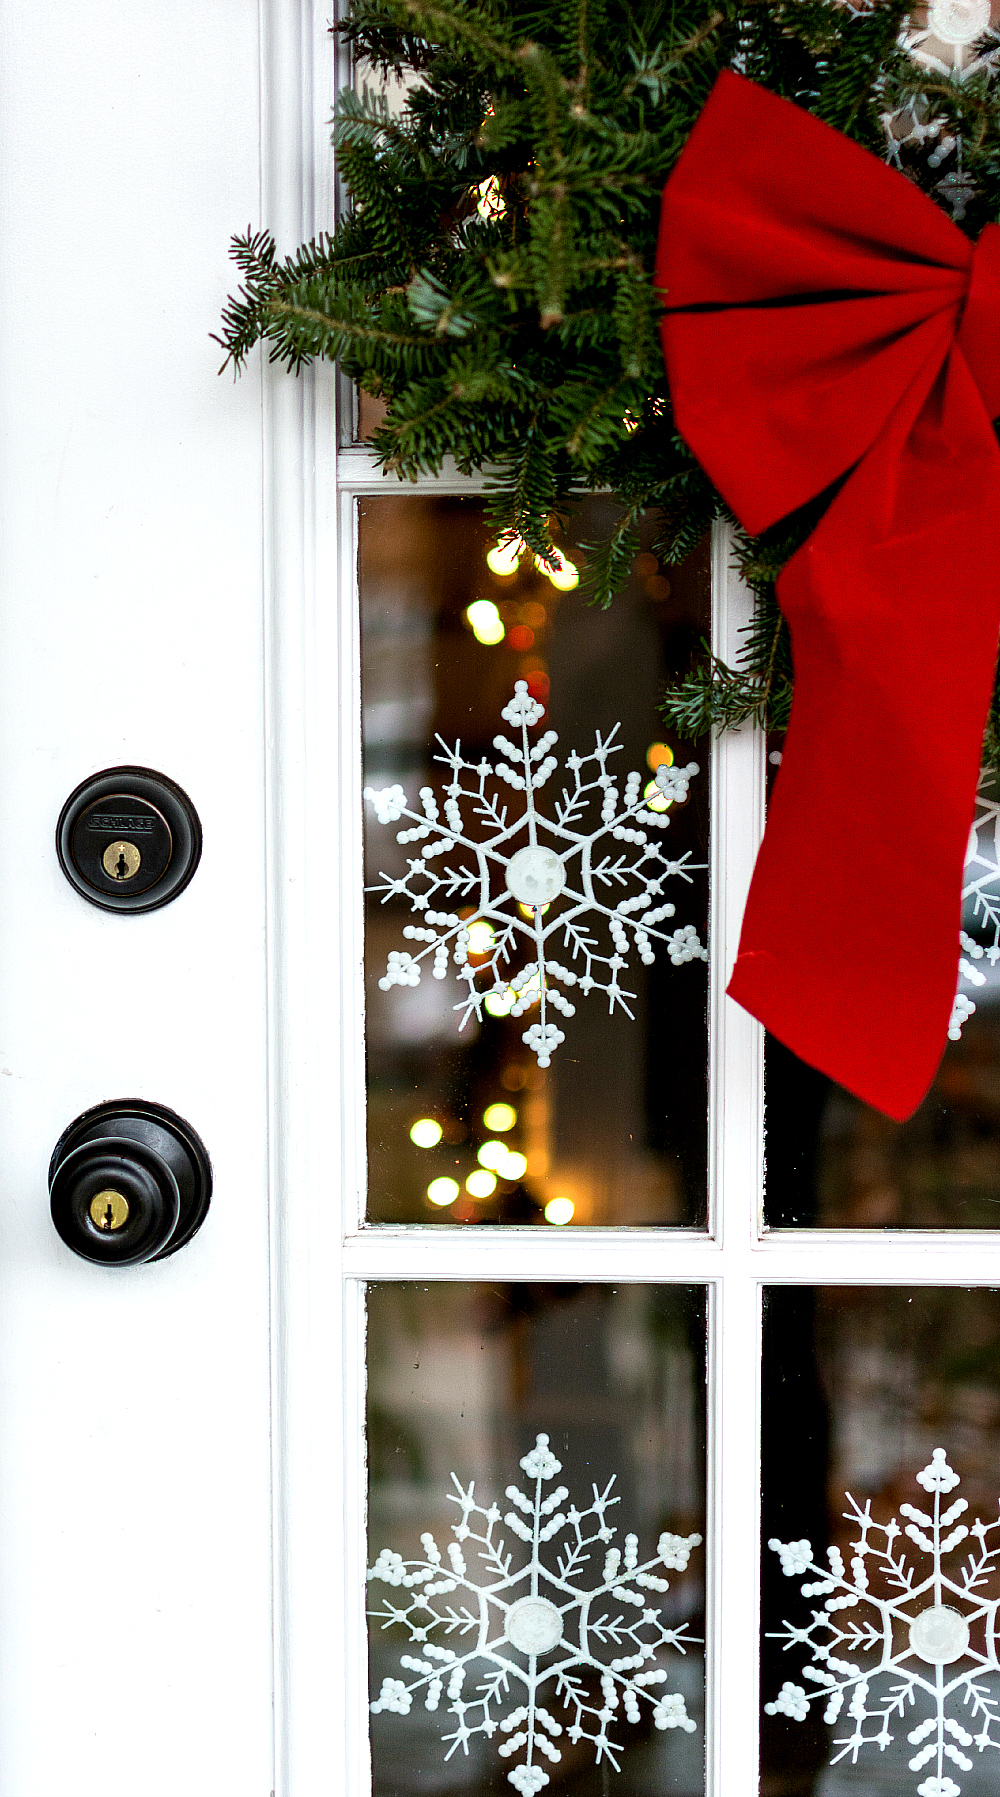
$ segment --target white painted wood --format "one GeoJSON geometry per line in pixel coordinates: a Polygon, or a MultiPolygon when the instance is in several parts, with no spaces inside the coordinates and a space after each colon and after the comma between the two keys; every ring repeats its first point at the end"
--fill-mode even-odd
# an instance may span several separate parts
{"type": "MultiPolygon", "coordinates": [[[[743,911],[764,823],[764,735],[751,725],[723,734],[713,743],[711,819],[710,1108],[710,1219],[721,1240],[745,1247],[757,1234],[763,1185],[763,1030],[725,991],[737,954],[743,911]]],[[[742,649],[742,636],[752,617],[752,596],[735,568],[730,528],[717,520],[712,537],[713,652],[732,666],[742,649]]]]}
{"type": "Polygon", "coordinates": [[[727,1250],[728,1272],[713,1292],[710,1370],[709,1541],[707,1551],[710,1616],[707,1659],[706,1749],[709,1797],[723,1797],[757,1788],[758,1738],[760,1443],[760,1289],[746,1266],[734,1266],[735,1251],[727,1250]]]}
{"type": "MultiPolygon", "coordinates": [[[[343,1130],[344,1043],[354,1044],[354,1020],[343,1004],[342,945],[355,906],[353,865],[342,868],[340,796],[354,781],[353,748],[344,767],[336,493],[336,378],[326,366],[294,379],[270,365],[264,371],[264,546],[268,873],[268,988],[274,1324],[275,1797],[307,1797],[351,1788],[346,1770],[358,1706],[348,1709],[344,1666],[345,1544],[340,1525],[347,1490],[356,1496],[363,1468],[355,1451],[344,1462],[344,1428],[357,1409],[356,1356],[345,1384],[340,1263],[345,1158],[354,1138],[343,1130]]],[[[329,225],[333,216],[333,161],[328,137],[336,58],[326,10],[306,0],[263,0],[261,217],[274,230],[282,253],[329,225]]]]}
{"type": "Polygon", "coordinates": [[[262,668],[260,380],[254,370],[235,388],[217,378],[219,350],[209,339],[230,281],[226,240],[259,210],[258,17],[246,0],[95,0],[87,6],[14,0],[3,11],[0,171],[2,212],[0,758],[0,1792],[25,1797],[267,1797],[272,1788],[271,1558],[262,668]],[[63,1126],[93,1101],[138,1093],[176,1106],[204,1136],[215,1164],[216,1199],[198,1240],[163,1266],[107,1272],[73,1258],[51,1230],[45,1180],[48,1155],[63,1126]],[[183,898],[150,916],[115,918],[84,903],[59,873],[52,839],[61,801],[88,771],[130,760],[162,768],[188,788],[205,825],[204,861],[183,898]]]}

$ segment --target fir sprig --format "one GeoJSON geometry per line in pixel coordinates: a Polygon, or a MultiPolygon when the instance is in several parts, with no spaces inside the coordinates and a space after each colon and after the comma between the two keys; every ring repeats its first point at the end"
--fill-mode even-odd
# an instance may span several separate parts
{"type": "MultiPolygon", "coordinates": [[[[256,343],[294,372],[316,357],[331,360],[387,409],[370,442],[380,467],[403,478],[438,471],[449,456],[465,471],[486,471],[488,513],[498,532],[516,532],[541,557],[553,554],[553,533],[586,491],[611,490],[622,507],[606,540],[589,546],[585,578],[594,601],[605,606],[631,570],[642,515],[656,513],[656,554],[669,563],[692,551],[722,504],[674,430],[658,335],[659,304],[652,280],[661,193],[719,71],[734,66],[880,155],[886,151],[885,119],[911,111],[943,141],[962,136],[964,169],[976,186],[960,225],[973,238],[1000,213],[1000,97],[985,79],[950,80],[922,69],[898,47],[910,0],[906,0],[432,0],[355,0],[337,28],[363,67],[404,82],[405,99],[395,106],[373,85],[342,95],[333,130],[350,209],[335,231],[279,260],[270,234],[249,231],[232,245],[242,284],[222,317],[225,363],[239,370],[256,343]]],[[[706,655],[667,699],[666,715],[685,736],[755,718],[779,728],[787,718],[792,678],[788,639],[774,596],[774,579],[818,515],[814,509],[754,541],[737,534],[739,559],[757,598],[756,615],[735,669],[706,655]]],[[[942,171],[925,154],[900,150],[906,174],[940,204],[942,171]]],[[[996,705],[989,742],[1000,753],[1000,704],[996,705]]]]}

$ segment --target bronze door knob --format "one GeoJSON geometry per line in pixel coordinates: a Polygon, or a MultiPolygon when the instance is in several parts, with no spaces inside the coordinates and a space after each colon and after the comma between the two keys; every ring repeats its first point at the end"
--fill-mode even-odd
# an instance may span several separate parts
{"type": "Polygon", "coordinates": [[[123,1100],[99,1105],[79,1116],[66,1130],[54,1149],[48,1173],[52,1221],[63,1242],[80,1256],[101,1265],[129,1265],[166,1257],[187,1243],[201,1225],[208,1210],[212,1186],[211,1166],[204,1145],[189,1124],[165,1107],[142,1100],[123,1100]]]}

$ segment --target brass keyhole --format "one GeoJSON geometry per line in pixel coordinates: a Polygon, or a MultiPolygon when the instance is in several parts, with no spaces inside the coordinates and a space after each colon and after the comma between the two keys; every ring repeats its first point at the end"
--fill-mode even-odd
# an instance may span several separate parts
{"type": "Polygon", "coordinates": [[[139,869],[141,862],[141,853],[133,842],[116,839],[110,843],[103,853],[102,862],[106,873],[113,879],[122,881],[131,879],[139,869]]]}
{"type": "Polygon", "coordinates": [[[91,1218],[97,1227],[106,1231],[114,1231],[120,1229],[127,1222],[129,1214],[129,1205],[124,1195],[117,1190],[108,1188],[97,1193],[91,1201],[89,1207],[91,1218]]]}

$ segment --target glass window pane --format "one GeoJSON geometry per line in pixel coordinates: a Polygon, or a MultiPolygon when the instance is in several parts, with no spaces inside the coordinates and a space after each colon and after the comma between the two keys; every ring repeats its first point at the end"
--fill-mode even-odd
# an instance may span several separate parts
{"type": "Polygon", "coordinates": [[[932,1091],[912,1118],[901,1124],[888,1119],[809,1067],[771,1037],[767,1039],[765,1065],[766,1113],[766,1216],[769,1227],[984,1229],[1000,1226],[1000,1011],[984,1002],[963,1026],[961,1040],[949,1043],[932,1091]]]}
{"type": "MultiPolygon", "coordinates": [[[[665,731],[657,707],[669,677],[686,666],[710,624],[708,549],[668,573],[644,550],[628,585],[606,613],[587,605],[566,566],[554,581],[527,556],[492,567],[482,501],[429,496],[362,500],[359,524],[366,807],[368,1136],[368,1215],[377,1222],[701,1225],[706,1212],[708,752],[665,731]],[[518,771],[525,743],[534,757],[531,795],[518,771]]],[[[583,560],[575,542],[602,535],[615,514],[597,500],[580,509],[564,554],[583,560]]]]}
{"type": "MultiPolygon", "coordinates": [[[[904,1124],[892,1122],[810,1068],[770,1037],[766,1049],[767,1156],[766,1217],[771,1227],[992,1228],[1000,1225],[1000,848],[996,836],[998,805],[993,777],[983,775],[965,873],[959,983],[949,1040],[934,1086],[914,1116],[904,1124]]],[[[886,945],[891,954],[892,926],[887,912],[886,945]]]]}
{"type": "Polygon", "coordinates": [[[547,1784],[552,1793],[590,1797],[616,1790],[651,1797],[697,1797],[704,1789],[704,1655],[705,1295],[697,1288],[656,1286],[377,1284],[369,1289],[370,1656],[375,1797],[409,1797],[410,1793],[528,1796],[547,1784]]]}
{"type": "Polygon", "coordinates": [[[782,1288],[766,1293],[763,1377],[763,1494],[762,1792],[841,1797],[991,1797],[1000,1787],[1000,1678],[996,1634],[1000,1589],[1000,1384],[1000,1293],[977,1288],[782,1288]]]}

